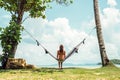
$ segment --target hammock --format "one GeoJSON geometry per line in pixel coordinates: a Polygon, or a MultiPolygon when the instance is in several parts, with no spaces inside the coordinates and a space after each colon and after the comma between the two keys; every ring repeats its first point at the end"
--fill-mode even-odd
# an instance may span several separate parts
{"type": "MultiPolygon", "coordinates": [[[[70,57],[73,53],[78,53],[79,46],[82,44],[84,44],[84,40],[85,41],[87,37],[85,37],[82,41],[71,50],[67,55],[64,60],[64,61],[70,57]]],[[[46,54],[48,54],[56,60],[58,61],[58,60],[53,54],[52,56],[52,52],[51,54],[42,44],[41,45],[37,39],[36,39],[24,28],[25,31],[30,35],[32,39],[36,41],[37,45],[42,47],[45,51],[46,54]]],[[[95,27],[92,29],[91,30],[88,35],[90,35],[92,32],[96,27],[95,27]]]]}
{"type": "MultiPolygon", "coordinates": [[[[70,57],[73,53],[78,53],[79,46],[82,44],[84,44],[85,39],[83,39],[80,43],[73,48],[67,55],[63,61],[64,61],[70,57]]],[[[58,59],[53,55],[42,45],[36,40],[37,45],[40,46],[44,49],[45,53],[48,54],[56,60],[58,61],[58,59]]]]}

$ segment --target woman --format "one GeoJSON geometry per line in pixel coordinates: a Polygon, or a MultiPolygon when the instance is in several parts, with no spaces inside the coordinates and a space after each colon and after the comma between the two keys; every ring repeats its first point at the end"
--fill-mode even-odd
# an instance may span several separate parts
{"type": "Polygon", "coordinates": [[[62,69],[62,65],[64,58],[65,60],[65,54],[67,53],[65,53],[63,45],[61,45],[60,44],[59,49],[57,52],[57,57],[58,61],[59,69],[62,69]]]}

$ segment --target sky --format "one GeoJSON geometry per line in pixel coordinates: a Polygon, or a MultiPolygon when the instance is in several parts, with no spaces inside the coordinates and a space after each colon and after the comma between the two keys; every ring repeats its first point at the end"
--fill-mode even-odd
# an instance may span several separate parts
{"type": "MultiPolygon", "coordinates": [[[[34,18],[29,18],[22,24],[29,33],[43,45],[50,52],[55,56],[58,49],[60,44],[63,44],[66,52],[66,55],[79,43],[85,38],[86,38],[85,43],[79,47],[78,53],[73,54],[72,56],[65,61],[65,63],[78,64],[92,64],[101,62],[101,60],[98,43],[96,33],[96,29],[92,29],[95,27],[94,21],[94,17],[93,2],[92,0],[73,0],[75,1],[71,4],[67,6],[63,5],[60,5],[54,2],[50,4],[52,8],[45,11],[46,17],[46,19],[37,18],[33,19],[34,18]],[[92,31],[91,35],[89,33],[92,31]]],[[[120,26],[119,28],[120,22],[120,0],[99,0],[100,17],[101,21],[103,36],[105,44],[106,51],[109,58],[110,59],[120,59],[120,36],[120,26]]],[[[41,65],[48,65],[57,64],[57,61],[50,56],[44,52],[43,48],[39,46],[37,46],[35,41],[26,31],[22,31],[22,38],[21,42],[18,46],[17,51],[15,57],[17,58],[21,58],[25,59],[28,64],[41,65]]],[[[8,24],[10,19],[10,14],[4,10],[0,8],[0,26],[5,28],[8,24]]],[[[2,53],[2,49],[0,48],[1,53],[2,53]]],[[[25,14],[24,18],[25,18],[27,14],[25,14]]]]}

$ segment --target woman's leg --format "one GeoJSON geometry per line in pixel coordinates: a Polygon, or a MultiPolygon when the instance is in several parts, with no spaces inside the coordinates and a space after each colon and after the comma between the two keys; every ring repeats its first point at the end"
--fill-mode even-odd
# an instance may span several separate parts
{"type": "Polygon", "coordinates": [[[61,70],[62,68],[62,61],[61,63],[61,70]]]}
{"type": "Polygon", "coordinates": [[[60,62],[58,60],[58,64],[60,70],[60,62]]]}

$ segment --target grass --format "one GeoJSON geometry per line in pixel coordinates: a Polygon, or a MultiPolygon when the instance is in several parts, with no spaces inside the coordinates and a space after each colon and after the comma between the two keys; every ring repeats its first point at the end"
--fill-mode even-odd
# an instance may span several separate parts
{"type": "Polygon", "coordinates": [[[61,70],[54,68],[46,68],[30,69],[26,69],[10,70],[2,70],[1,68],[0,73],[0,80],[120,80],[120,68],[112,67],[108,66],[108,67],[94,69],[90,69],[76,68],[66,68],[62,70],[61,70]]]}

